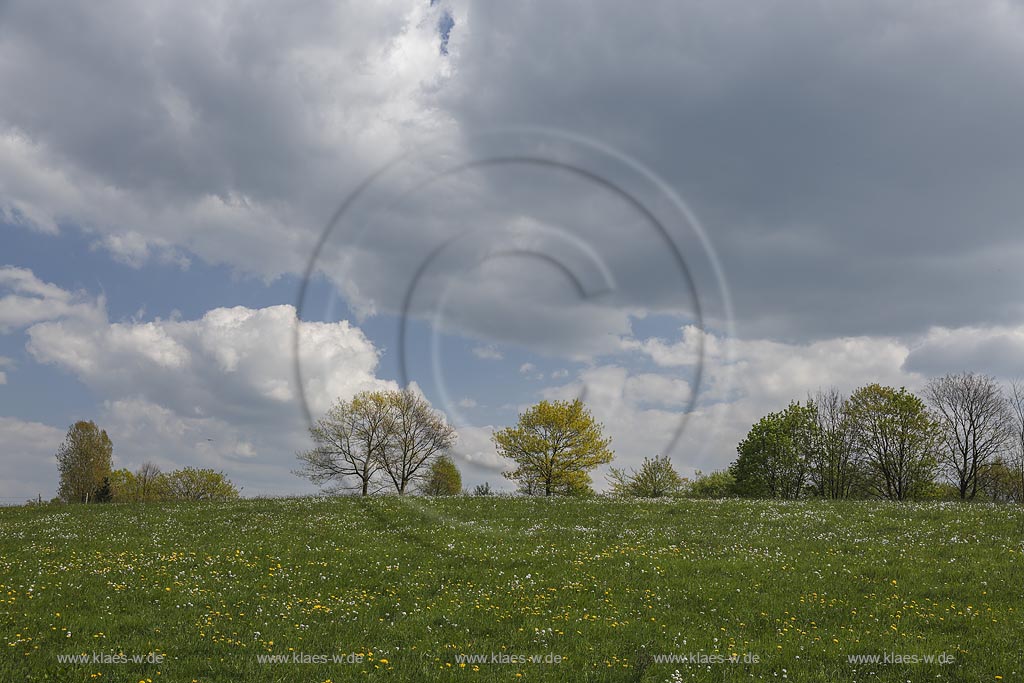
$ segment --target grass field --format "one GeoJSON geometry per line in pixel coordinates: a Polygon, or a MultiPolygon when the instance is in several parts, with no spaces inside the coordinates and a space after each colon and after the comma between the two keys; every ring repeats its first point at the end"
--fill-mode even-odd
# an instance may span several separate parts
{"type": "Polygon", "coordinates": [[[984,505],[713,501],[630,502],[481,497],[424,500],[396,498],[253,500],[222,504],[98,505],[0,509],[0,681],[336,681],[381,679],[401,681],[672,681],[685,680],[892,681],[1024,681],[1024,529],[1019,508],[984,505]],[[848,655],[953,658],[948,663],[849,663],[848,655]],[[712,661],[664,663],[662,655],[690,655],[712,661]],[[263,655],[284,655],[288,662],[259,661],[263,655]],[[87,656],[86,663],[59,662],[70,655],[87,656]]]}

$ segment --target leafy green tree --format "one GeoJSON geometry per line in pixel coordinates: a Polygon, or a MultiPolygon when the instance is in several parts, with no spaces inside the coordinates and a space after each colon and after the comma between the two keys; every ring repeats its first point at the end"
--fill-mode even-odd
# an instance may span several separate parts
{"type": "Polygon", "coordinates": [[[566,480],[564,486],[558,487],[554,490],[555,494],[573,497],[588,497],[596,495],[592,485],[592,479],[589,473],[580,471],[569,475],[566,480]]]}
{"type": "MultiPolygon", "coordinates": [[[[594,495],[594,491],[592,487],[592,479],[588,472],[575,472],[566,474],[563,480],[553,486],[551,495],[559,495],[573,497],[582,497],[594,495]]],[[[544,483],[541,479],[534,477],[521,477],[517,482],[517,491],[522,494],[532,496],[544,495],[545,490],[544,483]]],[[[502,474],[508,478],[507,473],[502,474]]]]}
{"type": "Polygon", "coordinates": [[[900,501],[919,497],[933,481],[937,466],[936,454],[941,442],[941,431],[921,399],[904,388],[896,389],[872,383],[855,391],[849,399],[849,411],[855,430],[855,447],[869,490],[877,497],[900,501]]]}
{"type": "Polygon", "coordinates": [[[765,416],[754,425],[746,437],[737,447],[738,456],[729,469],[735,480],[735,490],[741,496],[795,499],[802,495],[806,486],[817,443],[817,433],[816,412],[813,404],[803,405],[794,401],[783,411],[765,416]]]}
{"type": "Polygon", "coordinates": [[[58,493],[59,497],[66,502],[88,502],[95,501],[96,495],[103,485],[105,478],[109,477],[112,465],[112,443],[106,432],[98,428],[94,422],[80,421],[69,427],[65,440],[56,453],[60,478],[58,493]]]}
{"type": "Polygon", "coordinates": [[[933,501],[955,501],[960,500],[959,490],[956,486],[946,481],[933,480],[922,484],[917,490],[915,497],[918,500],[933,501]]]}
{"type": "Polygon", "coordinates": [[[147,461],[134,472],[127,469],[118,469],[111,472],[110,479],[113,500],[117,502],[147,502],[159,500],[165,496],[166,483],[165,478],[159,467],[147,461]]]}
{"type": "Polygon", "coordinates": [[[116,502],[137,502],[139,499],[138,486],[136,478],[134,473],[127,469],[123,469],[112,470],[109,480],[113,500],[116,502]]]}
{"type": "Polygon", "coordinates": [[[731,497],[735,495],[735,480],[729,470],[720,470],[705,474],[698,469],[695,473],[695,479],[685,490],[688,497],[706,499],[715,499],[731,497]]]}
{"type": "Polygon", "coordinates": [[[667,456],[656,456],[652,458],[645,458],[639,470],[632,469],[628,472],[621,469],[611,468],[608,480],[612,487],[612,493],[619,496],[653,498],[667,496],[679,492],[684,483],[684,479],[676,471],[667,456]]]}
{"type": "Polygon", "coordinates": [[[981,484],[981,489],[988,498],[995,502],[1021,502],[1021,493],[1012,463],[1003,457],[998,457],[984,468],[979,477],[981,484]]]}
{"type": "Polygon", "coordinates": [[[446,454],[438,457],[431,462],[427,475],[420,486],[420,490],[424,495],[435,496],[456,495],[460,493],[462,488],[461,474],[451,457],[446,454]]]}
{"type": "Polygon", "coordinates": [[[220,501],[238,499],[239,491],[223,472],[219,472],[212,469],[199,469],[187,467],[172,472],[164,476],[164,487],[166,497],[173,500],[192,501],[220,501]]]}
{"type": "Polygon", "coordinates": [[[507,478],[517,482],[521,491],[533,495],[574,495],[590,490],[589,471],[612,460],[615,454],[609,449],[610,439],[603,437],[602,428],[579,399],[571,401],[542,401],[520,415],[518,424],[495,432],[492,437],[499,454],[514,461],[518,467],[502,474],[507,478]]]}

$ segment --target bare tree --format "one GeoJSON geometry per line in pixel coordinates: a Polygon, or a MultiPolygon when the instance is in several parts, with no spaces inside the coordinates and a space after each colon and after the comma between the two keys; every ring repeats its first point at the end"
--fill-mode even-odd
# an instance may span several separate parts
{"type": "Polygon", "coordinates": [[[455,428],[447,423],[443,414],[433,409],[424,397],[407,388],[401,391],[389,392],[387,396],[388,401],[390,434],[386,446],[381,452],[380,467],[394,486],[399,495],[406,493],[410,484],[426,475],[426,467],[437,456],[446,452],[454,445],[456,438],[455,428]]]}
{"type": "Polygon", "coordinates": [[[940,458],[952,483],[957,486],[961,499],[974,499],[992,463],[1006,448],[1012,435],[1012,415],[1009,404],[996,380],[989,376],[972,373],[946,374],[929,381],[925,394],[940,427],[941,439],[940,458]]]}
{"type": "Polygon", "coordinates": [[[162,480],[163,473],[159,467],[153,463],[147,461],[138,468],[135,474],[135,479],[139,500],[144,501],[148,501],[153,500],[158,497],[159,491],[159,485],[162,480]]]}
{"type": "Polygon", "coordinates": [[[1008,465],[1012,472],[1014,485],[1014,497],[1017,502],[1024,502],[1024,382],[1013,380],[1010,384],[1008,401],[1011,415],[1011,429],[1009,461],[1008,465]]]}
{"type": "Polygon", "coordinates": [[[392,428],[388,397],[385,392],[362,392],[349,401],[340,401],[310,427],[310,434],[316,446],[312,449],[298,454],[297,458],[305,464],[298,474],[319,485],[333,481],[336,489],[359,491],[363,497],[376,490],[379,485],[377,477],[392,428]]]}
{"type": "Polygon", "coordinates": [[[831,499],[841,499],[850,497],[856,477],[856,465],[854,455],[854,430],[849,413],[847,400],[835,386],[808,396],[808,404],[814,406],[817,429],[817,445],[811,455],[811,474],[812,486],[818,496],[831,499]]]}

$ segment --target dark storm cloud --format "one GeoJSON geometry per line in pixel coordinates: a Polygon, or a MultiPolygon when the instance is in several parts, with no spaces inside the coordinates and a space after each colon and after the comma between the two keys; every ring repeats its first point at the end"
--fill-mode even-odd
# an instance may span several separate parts
{"type": "Polygon", "coordinates": [[[472,4],[459,54],[459,75],[446,100],[464,125],[486,126],[497,120],[543,124],[580,132],[612,144],[647,162],[687,197],[709,230],[725,264],[743,332],[798,338],[839,334],[915,332],[930,324],[957,325],[1019,319],[1024,218],[1024,140],[1017,123],[1024,119],[1024,14],[1017,3],[966,3],[671,3],[635,7],[618,3],[552,6],[527,3],[472,4]]]}
{"type": "MultiPolygon", "coordinates": [[[[1018,4],[993,2],[718,2],[600,3],[496,3],[362,6],[315,2],[294,13],[267,4],[218,5],[203,14],[180,7],[71,5],[58,13],[31,2],[5,4],[0,45],[0,85],[11,94],[0,107],[8,135],[24,135],[34,146],[32,159],[10,158],[1,199],[31,214],[52,213],[106,235],[136,231],[145,239],[184,247],[209,260],[270,276],[299,271],[316,233],[346,190],[393,155],[427,141],[474,152],[474,131],[512,124],[552,126],[604,142],[647,164],[691,203],[721,255],[743,334],[798,340],[850,334],[912,335],[929,327],[1009,323],[1020,319],[1024,152],[1018,121],[1024,120],[1024,22],[1018,4]],[[70,201],[50,185],[14,190],[39,159],[68,176],[65,183],[88,195],[94,186],[119,193],[101,205],[70,201]]],[[[527,219],[568,229],[595,244],[622,286],[592,311],[594,324],[621,333],[627,309],[691,312],[684,286],[655,241],[636,237],[643,221],[593,188],[565,193],[563,181],[532,173],[510,180],[499,173],[423,197],[387,231],[360,244],[366,258],[345,274],[355,306],[397,311],[404,290],[393,274],[407,272],[454,228],[527,219]]],[[[510,322],[505,288],[492,283],[466,291],[464,325],[483,335],[503,327],[561,335],[549,325],[510,322]]],[[[707,260],[696,258],[698,282],[721,314],[707,260]]],[[[519,270],[525,288],[547,281],[519,270]]],[[[593,325],[570,323],[591,339],[593,325]]]]}

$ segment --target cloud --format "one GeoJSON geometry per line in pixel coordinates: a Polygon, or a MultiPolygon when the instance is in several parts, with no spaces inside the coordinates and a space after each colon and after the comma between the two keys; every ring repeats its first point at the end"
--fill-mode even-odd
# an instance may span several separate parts
{"type": "Polygon", "coordinates": [[[1024,200],[1016,190],[1024,173],[1024,160],[1014,122],[1024,116],[1024,92],[1009,88],[1023,53],[1024,8],[1001,0],[933,6],[885,1],[829,5],[796,0],[773,3],[753,11],[742,3],[657,3],[640,15],[624,5],[604,5],[600,21],[580,21],[581,3],[539,13],[534,6],[501,4],[475,9],[461,46],[458,75],[444,92],[461,121],[474,126],[497,120],[527,121],[591,136],[643,159],[684,195],[709,230],[726,269],[743,335],[801,340],[842,336],[915,334],[936,323],[954,327],[1018,321],[1024,310],[1015,296],[1022,286],[1020,219],[1024,200]],[[495,55],[490,45],[514,36],[525,53],[545,55],[543,61],[523,62],[516,51],[495,55]],[[568,25],[575,27],[571,42],[560,37],[568,25]]]}
{"type": "Polygon", "coordinates": [[[92,302],[83,292],[69,292],[53,284],[44,282],[34,275],[31,270],[12,266],[0,266],[0,334],[38,322],[71,316],[88,319],[95,318],[101,311],[103,304],[102,298],[92,302]]]}
{"type": "Polygon", "coordinates": [[[849,390],[866,380],[898,384],[914,376],[905,372],[904,363],[910,351],[909,342],[889,337],[843,337],[796,344],[764,339],[730,339],[687,325],[682,328],[680,341],[668,342],[661,338],[625,339],[622,347],[649,357],[658,366],[668,368],[693,367],[702,359],[704,366],[704,379],[701,389],[702,401],[730,400],[738,394],[777,399],[788,394],[800,394],[818,387],[836,386],[849,390]],[[704,340],[703,358],[699,352],[700,338],[704,340]]]}
{"type": "MultiPolygon", "coordinates": [[[[13,362],[9,357],[0,356],[0,368],[12,366],[13,362]]],[[[0,385],[7,383],[7,377],[5,371],[0,369],[0,385]]]]}
{"type": "MultiPolygon", "coordinates": [[[[104,318],[72,318],[35,324],[27,330],[29,354],[38,362],[55,365],[71,373],[103,399],[103,419],[114,441],[117,458],[134,465],[150,459],[167,466],[186,464],[222,468],[237,481],[267,491],[304,489],[302,482],[291,475],[295,452],[309,446],[305,419],[299,408],[299,394],[294,375],[292,336],[296,320],[293,306],[275,306],[259,309],[241,307],[212,309],[198,319],[109,322],[104,318]]],[[[394,388],[396,384],[375,377],[379,352],[359,329],[344,321],[332,323],[302,322],[298,330],[307,401],[314,416],[323,412],[338,398],[349,398],[359,391],[394,388]]]]}
{"type": "Polygon", "coordinates": [[[458,407],[469,409],[477,407],[478,405],[477,401],[471,398],[466,397],[462,399],[458,402],[458,407]]]}
{"type": "Polygon", "coordinates": [[[630,338],[623,338],[622,343],[622,349],[640,351],[648,355],[658,365],[664,367],[686,366],[696,364],[702,360],[702,354],[719,356],[723,351],[718,344],[719,338],[714,335],[706,334],[698,326],[688,325],[682,328],[682,338],[678,341],[670,342],[660,338],[650,338],[640,341],[630,338]],[[702,341],[705,346],[701,348],[702,341]]]}
{"type": "MultiPolygon", "coordinates": [[[[96,234],[96,243],[134,266],[155,258],[185,265],[192,256],[268,278],[302,272],[320,229],[348,191],[390,158],[434,144],[406,176],[374,196],[380,230],[327,245],[322,268],[357,311],[399,312],[416,270],[440,246],[473,226],[494,237],[533,224],[574,236],[615,275],[612,293],[581,299],[550,261],[500,258],[485,266],[434,272],[419,283],[423,316],[447,295],[446,323],[486,343],[506,342],[585,361],[613,352],[633,313],[694,314],[689,285],[665,246],[633,207],[594,183],[537,166],[479,169],[430,182],[420,194],[400,183],[488,151],[489,139],[472,132],[513,123],[564,130],[621,150],[641,161],[689,201],[721,256],[743,335],[796,342],[841,337],[921,334],[926,328],[1017,324],[1024,310],[1015,294],[1023,287],[1020,185],[1024,172],[1017,122],[1024,117],[1024,94],[1014,84],[1022,56],[1023,9],[1002,0],[952,2],[942,7],[878,0],[846,6],[784,0],[754,11],[740,3],[657,2],[643,13],[609,2],[596,22],[586,3],[566,3],[555,12],[529,3],[476,6],[389,2],[354,9],[319,0],[296,12],[250,3],[217,2],[212,12],[167,2],[99,8],[82,2],[55,16],[30,2],[8,2],[0,45],[0,90],[20,93],[0,111],[0,206],[7,221],[53,232],[74,224],[96,234]]],[[[710,267],[691,235],[682,246],[707,318],[716,326],[726,313],[710,267]]],[[[518,152],[565,156],[525,137],[518,152]]],[[[594,163],[586,170],[620,181],[608,164],[594,163]]],[[[643,195],[644,205],[660,216],[665,199],[643,195]]]]}
{"type": "MultiPolygon", "coordinates": [[[[202,12],[170,2],[158,2],[143,8],[126,1],[107,8],[126,21],[115,26],[88,4],[71,5],[59,16],[22,1],[4,5],[5,33],[0,39],[0,88],[21,94],[17,102],[8,100],[0,113],[0,210],[7,221],[52,233],[71,223],[95,232],[98,244],[135,266],[167,250],[185,249],[207,260],[268,277],[301,271],[316,233],[346,189],[415,140],[441,133],[448,116],[430,105],[431,92],[447,77],[449,58],[438,51],[440,9],[392,1],[356,12],[327,1],[312,2],[297,12],[224,1],[202,12]]],[[[457,28],[449,35],[449,54],[456,54],[457,28]]]]}
{"type": "Polygon", "coordinates": [[[938,375],[952,372],[967,371],[981,372],[1004,378],[1015,378],[1024,377],[1024,326],[1010,327],[1002,326],[993,328],[970,327],[954,329],[939,327],[929,330],[927,334],[913,345],[905,363],[906,369],[925,374],[938,375]]]}
{"type": "Polygon", "coordinates": [[[11,417],[0,417],[0,454],[4,464],[5,476],[0,479],[0,502],[7,504],[23,503],[29,498],[41,494],[44,500],[48,500],[56,494],[57,468],[55,454],[64,438],[64,432],[55,428],[38,422],[26,421],[11,417]]]}
{"type": "Polygon", "coordinates": [[[675,378],[653,373],[643,373],[628,377],[624,387],[624,394],[627,401],[637,404],[647,404],[668,407],[684,407],[689,400],[691,393],[689,383],[684,379],[675,378]]]}
{"type": "Polygon", "coordinates": [[[521,364],[518,370],[519,374],[531,380],[542,380],[546,377],[543,372],[538,370],[537,366],[534,363],[526,362],[521,364]]]}
{"type": "Polygon", "coordinates": [[[477,484],[489,483],[493,491],[513,491],[516,485],[502,476],[502,472],[513,468],[513,463],[499,456],[494,446],[491,436],[496,427],[491,425],[479,426],[464,425],[459,427],[457,444],[453,450],[453,457],[462,475],[463,487],[470,490],[477,484]]]}
{"type": "MultiPolygon", "coordinates": [[[[281,409],[298,405],[299,395],[294,380],[292,333],[296,322],[294,308],[290,304],[257,309],[241,307],[211,309],[201,319],[115,322],[70,320],[42,323],[29,327],[27,349],[38,362],[58,365],[74,373],[83,383],[115,396],[132,395],[158,399],[159,404],[173,405],[179,414],[206,415],[232,413],[241,418],[262,419],[281,409]]],[[[337,396],[350,396],[360,390],[386,386],[374,377],[379,352],[359,329],[344,321],[333,323],[301,322],[299,337],[307,397],[314,412],[324,411],[337,396]]]]}
{"type": "MultiPolygon", "coordinates": [[[[997,0],[973,4],[966,17],[958,2],[938,10],[915,3],[871,2],[855,8],[788,0],[754,12],[735,3],[656,3],[648,13],[608,4],[599,22],[583,21],[589,7],[571,2],[553,13],[532,5],[484,7],[379,4],[354,11],[321,0],[297,12],[226,1],[207,13],[172,3],[116,7],[131,31],[104,21],[110,10],[79,3],[59,18],[27,2],[8,3],[0,46],[0,88],[21,94],[0,113],[0,176],[6,220],[52,231],[71,223],[96,233],[98,243],[135,266],[155,257],[185,264],[191,255],[269,278],[302,271],[320,228],[348,190],[391,157],[432,142],[446,159],[471,158],[486,144],[469,132],[509,122],[569,130],[630,153],[690,199],[722,255],[745,335],[813,337],[915,333],[934,323],[955,326],[1010,320],[1024,311],[1009,293],[1020,290],[1019,181],[1024,172],[1015,122],[1024,114],[1024,95],[1010,87],[1020,59],[1021,12],[997,0]],[[543,54],[556,69],[520,59],[520,54],[543,54]],[[518,49],[494,54],[493,46],[511,41],[518,49]]],[[[486,341],[505,341],[585,356],[607,352],[628,329],[627,309],[680,312],[691,308],[687,284],[639,213],[594,185],[538,167],[468,173],[433,185],[404,204],[382,200],[390,230],[327,249],[324,266],[357,309],[399,311],[408,283],[394,274],[413,273],[438,246],[471,224],[497,231],[530,222],[562,230],[589,244],[615,275],[615,293],[597,302],[550,296],[555,283],[540,262],[511,274],[486,269],[452,292],[449,322],[486,341]],[[356,267],[341,274],[333,265],[344,249],[357,254],[356,267]]],[[[690,264],[707,312],[720,303],[706,264],[690,264]]],[[[426,278],[424,294],[437,294],[458,278],[452,274],[426,278]]]]}
{"type": "Polygon", "coordinates": [[[477,346],[472,349],[472,352],[477,358],[489,360],[500,360],[504,358],[503,354],[493,345],[489,345],[485,346],[477,346]]]}

